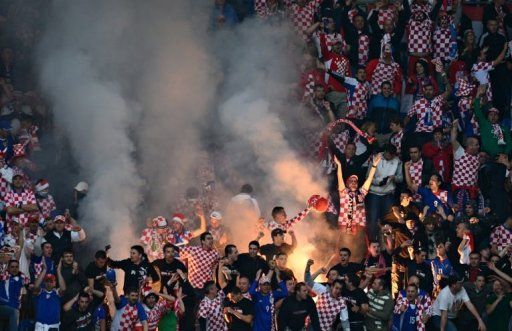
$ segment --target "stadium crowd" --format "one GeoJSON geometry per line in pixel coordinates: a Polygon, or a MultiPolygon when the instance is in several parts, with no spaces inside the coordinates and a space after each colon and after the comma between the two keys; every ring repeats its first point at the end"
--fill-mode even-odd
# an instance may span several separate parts
{"type": "Polygon", "coordinates": [[[168,215],[151,218],[124,260],[112,260],[107,247],[94,247],[95,255],[88,258],[76,253],[88,233],[80,224],[80,204],[89,191],[86,181],[76,184],[70,201],[60,202],[49,193],[54,189],[35,162],[45,150],[39,139],[41,133],[51,134],[51,109],[38,92],[31,56],[40,30],[40,12],[14,2],[0,5],[1,32],[13,36],[0,50],[0,237],[0,329],[5,330],[219,330],[296,331],[300,330],[495,331],[512,329],[512,218],[511,214],[512,164],[511,116],[512,46],[509,35],[512,18],[505,0],[495,0],[483,6],[482,31],[473,30],[476,22],[465,15],[458,0],[400,0],[393,3],[385,0],[362,4],[354,0],[212,0],[210,31],[234,29],[246,19],[262,20],[268,24],[291,24],[303,46],[301,73],[292,94],[302,105],[299,116],[305,123],[302,145],[308,160],[322,169],[329,196],[312,196],[305,209],[290,219],[282,206],[262,206],[271,210],[271,217],[264,218],[252,186],[246,183],[229,202],[219,203],[207,182],[187,190],[168,215]],[[306,222],[311,213],[341,238],[333,256],[322,256],[322,265],[305,256],[303,273],[297,275],[287,263],[300,244],[293,229],[300,222],[306,222]],[[259,227],[243,248],[232,245],[237,234],[223,222],[223,214],[241,209],[250,211],[259,227]],[[340,244],[360,237],[365,248],[340,244]]]}

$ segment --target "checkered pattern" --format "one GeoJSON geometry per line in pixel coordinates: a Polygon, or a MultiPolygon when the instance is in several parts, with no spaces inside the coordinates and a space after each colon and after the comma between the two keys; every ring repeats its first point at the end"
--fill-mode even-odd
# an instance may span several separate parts
{"type": "MultiPolygon", "coordinates": [[[[422,184],[422,177],[423,163],[423,159],[420,159],[419,161],[415,163],[411,162],[410,168],[409,169],[409,173],[411,177],[412,182],[416,185],[421,186],[422,184]]],[[[419,201],[422,197],[418,194],[415,194],[413,198],[414,198],[415,201],[419,201]]]]}
{"type": "Polygon", "coordinates": [[[442,116],[444,103],[444,99],[442,96],[438,96],[430,101],[425,98],[422,98],[416,101],[410,109],[408,113],[409,117],[417,116],[417,122],[415,132],[425,132],[432,133],[435,127],[441,127],[442,123],[442,116]]]}
{"type": "Polygon", "coordinates": [[[478,174],[479,164],[478,155],[471,155],[463,151],[464,155],[458,158],[454,154],[454,168],[452,182],[453,185],[461,187],[468,186],[473,187],[478,185],[478,174]]]}
{"type": "Polygon", "coordinates": [[[275,14],[275,12],[270,9],[267,5],[267,1],[265,0],[255,0],[254,4],[254,8],[257,15],[261,18],[266,18],[271,16],[275,14]]]}
{"type": "Polygon", "coordinates": [[[169,237],[170,243],[180,247],[183,246],[188,245],[189,242],[192,238],[192,233],[189,231],[185,231],[181,233],[178,233],[171,230],[170,232],[169,230],[169,237]]]}
{"type": "Polygon", "coordinates": [[[203,289],[204,283],[213,279],[213,271],[220,257],[217,251],[213,250],[206,250],[201,247],[195,246],[185,246],[180,251],[180,259],[187,261],[189,272],[189,281],[192,286],[197,289],[203,289]]]}
{"type": "MultiPolygon", "coordinates": [[[[7,207],[14,207],[21,208],[21,205],[36,204],[35,196],[32,190],[27,189],[23,189],[20,194],[14,191],[11,191],[7,193],[4,200],[7,207]]],[[[6,217],[7,221],[12,221],[20,223],[23,227],[27,225],[29,217],[29,213],[24,212],[17,215],[9,214],[8,213],[6,217]]]]}
{"type": "Polygon", "coordinates": [[[37,204],[39,208],[40,212],[42,218],[46,219],[50,217],[50,213],[54,210],[56,210],[56,204],[53,197],[52,196],[48,194],[46,197],[42,198],[38,198],[36,197],[37,204]]]}
{"type": "Polygon", "coordinates": [[[336,148],[342,153],[344,153],[344,149],[346,145],[349,141],[350,135],[349,137],[349,132],[346,130],[341,133],[331,135],[330,138],[333,142],[336,148]]]}
{"type": "Polygon", "coordinates": [[[380,88],[381,84],[385,81],[390,81],[393,85],[394,78],[400,71],[400,67],[398,63],[394,62],[387,64],[381,61],[379,61],[372,75],[371,80],[371,95],[375,95],[381,93],[380,88]]]}
{"type": "Polygon", "coordinates": [[[493,70],[494,68],[492,64],[492,62],[479,62],[474,64],[471,70],[472,75],[478,74],[476,73],[478,72],[482,72],[484,73],[483,77],[480,78],[479,83],[482,84],[487,84],[486,96],[489,102],[493,101],[492,100],[492,92],[491,83],[489,75],[489,71],[493,70]]]}
{"type": "MultiPolygon", "coordinates": [[[[156,331],[158,327],[158,324],[161,318],[172,308],[170,302],[162,299],[157,302],[153,308],[151,309],[144,305],[144,309],[147,315],[148,331],[156,331]]],[[[141,322],[137,322],[135,326],[142,326],[141,322]]]]}
{"type": "Polygon", "coordinates": [[[170,231],[166,229],[165,233],[161,236],[156,229],[152,228],[147,228],[142,231],[140,239],[141,243],[147,247],[148,256],[150,260],[161,259],[163,258],[163,248],[166,243],[172,243],[174,240],[172,236],[170,231]]]}
{"type": "Polygon", "coordinates": [[[434,57],[443,60],[450,60],[450,52],[452,48],[454,41],[456,44],[456,40],[452,40],[451,28],[437,28],[434,32],[433,38],[434,50],[434,57]]]}
{"type": "Polygon", "coordinates": [[[393,134],[390,139],[390,143],[397,148],[397,155],[400,155],[401,153],[401,146],[404,133],[402,129],[400,132],[396,133],[393,134]]]}
{"type": "Polygon", "coordinates": [[[207,320],[207,324],[206,329],[209,331],[227,331],[228,329],[224,319],[223,314],[222,303],[224,296],[221,290],[218,295],[212,300],[207,297],[204,297],[199,304],[198,315],[199,318],[203,318],[207,320]]]}
{"type": "Polygon", "coordinates": [[[365,197],[368,192],[362,188],[361,188],[355,192],[350,192],[348,188],[344,188],[346,189],[340,192],[340,210],[338,219],[338,223],[339,227],[346,228],[348,232],[349,230],[353,230],[353,226],[357,226],[366,227],[366,218],[364,202],[365,197]]]}
{"type": "MultiPolygon", "coordinates": [[[[30,282],[30,279],[24,273],[20,272],[19,273],[17,276],[21,278],[20,279],[22,283],[24,286],[28,286],[30,282]]],[[[0,281],[6,282],[12,277],[9,272],[5,271],[0,274],[0,281]]]]}
{"type": "Polygon", "coordinates": [[[498,228],[497,226],[491,234],[490,241],[491,245],[495,245],[497,249],[497,250],[501,251],[506,248],[510,245],[512,245],[512,230],[510,230],[506,228],[502,225],[498,226],[498,228]]]}
{"type": "Polygon", "coordinates": [[[416,328],[417,331],[426,331],[426,325],[422,321],[421,317],[425,314],[431,316],[432,314],[432,302],[429,295],[425,293],[424,295],[420,295],[416,298],[415,302],[411,302],[406,298],[403,290],[400,291],[395,303],[394,310],[394,314],[400,314],[400,308],[405,305],[406,306],[413,304],[417,306],[416,315],[416,319],[417,323],[416,328]]]}
{"type": "Polygon", "coordinates": [[[393,5],[391,5],[387,7],[389,8],[383,8],[379,9],[378,13],[378,17],[377,21],[380,28],[382,29],[386,20],[390,19],[394,22],[396,21],[395,10],[393,5]]]}
{"type": "Polygon", "coordinates": [[[309,1],[306,5],[302,7],[295,3],[289,0],[284,2],[288,8],[290,17],[296,31],[305,41],[309,38],[306,33],[306,29],[312,25],[314,21],[315,14],[322,0],[313,0],[309,1]]]}
{"type": "Polygon", "coordinates": [[[350,9],[347,14],[349,20],[352,25],[353,23],[353,21],[356,15],[357,16],[359,13],[360,12],[356,9],[350,9]]]}
{"type": "Polygon", "coordinates": [[[325,47],[330,51],[333,45],[336,43],[340,42],[342,46],[342,50],[344,50],[348,47],[345,40],[341,34],[336,32],[334,33],[326,34],[322,32],[317,31],[316,34],[317,34],[317,38],[323,43],[325,43],[325,47]],[[324,36],[319,36],[322,35],[324,36]]]}
{"type": "Polygon", "coordinates": [[[122,309],[123,309],[123,311],[121,315],[120,322],[119,331],[130,331],[134,329],[135,325],[139,319],[138,314],[137,306],[135,305],[133,306],[129,304],[126,304],[122,309]]]}
{"type": "Polygon", "coordinates": [[[358,64],[361,65],[366,65],[368,61],[369,55],[369,49],[370,39],[368,35],[360,33],[358,37],[358,64]]]}
{"type": "MultiPolygon", "coordinates": [[[[350,62],[345,56],[331,52],[329,52],[327,60],[324,64],[326,68],[343,76],[350,76],[350,62]]],[[[345,90],[341,83],[336,80],[330,75],[327,72],[325,76],[325,81],[333,90],[338,91],[343,91],[345,90]]]]}
{"type": "Polygon", "coordinates": [[[10,185],[4,177],[0,177],[0,199],[5,200],[5,197],[10,190],[10,185]]]}
{"type": "Polygon", "coordinates": [[[433,22],[429,19],[419,22],[414,20],[410,20],[407,31],[408,43],[408,51],[410,54],[415,53],[424,53],[429,54],[432,50],[432,43],[431,34],[432,36],[433,22]]]}
{"type": "Polygon", "coordinates": [[[355,79],[346,78],[345,82],[353,82],[353,84],[351,83],[353,90],[349,89],[352,93],[349,93],[348,98],[349,109],[348,111],[347,118],[352,119],[364,119],[366,115],[368,104],[370,85],[368,82],[360,82],[355,79]]]}
{"type": "Polygon", "coordinates": [[[323,293],[319,296],[316,304],[317,308],[320,325],[322,331],[330,331],[336,319],[344,309],[348,309],[347,308],[345,301],[342,297],[334,298],[329,291],[323,293]]]}
{"type": "Polygon", "coordinates": [[[276,221],[272,220],[265,221],[265,226],[271,231],[278,228],[283,230],[286,231],[290,229],[297,223],[301,221],[307,216],[311,209],[311,208],[308,207],[297,214],[294,218],[287,220],[282,224],[277,223],[276,221]]]}
{"type": "Polygon", "coordinates": [[[419,4],[414,2],[410,4],[411,13],[415,13],[416,11],[420,11],[425,13],[425,14],[429,15],[433,8],[431,4],[429,3],[419,4]]]}

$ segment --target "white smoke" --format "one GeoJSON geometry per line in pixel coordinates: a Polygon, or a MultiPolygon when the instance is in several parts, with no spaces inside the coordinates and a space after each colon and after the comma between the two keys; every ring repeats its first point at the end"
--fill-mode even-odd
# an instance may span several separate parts
{"type": "Polygon", "coordinates": [[[155,216],[164,213],[187,177],[201,150],[198,124],[212,104],[215,84],[213,70],[214,66],[206,51],[206,39],[208,17],[207,4],[194,4],[185,0],[141,2],[136,0],[116,1],[95,0],[76,2],[57,0],[52,2],[48,19],[39,48],[39,65],[40,83],[44,94],[51,102],[56,125],[66,131],[73,153],[80,166],[80,175],[90,183],[90,190],[81,208],[81,220],[92,239],[99,243],[111,242],[114,257],[127,256],[127,248],[138,241],[136,231],[143,226],[142,216],[155,216]]]}

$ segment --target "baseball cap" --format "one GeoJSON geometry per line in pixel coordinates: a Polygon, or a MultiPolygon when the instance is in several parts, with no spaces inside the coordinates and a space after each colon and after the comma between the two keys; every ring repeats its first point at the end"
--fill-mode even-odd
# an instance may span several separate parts
{"type": "Polygon", "coordinates": [[[84,181],[80,181],[74,188],[75,190],[79,192],[84,192],[88,191],[88,184],[84,181]]]}
{"type": "Polygon", "coordinates": [[[271,233],[271,237],[274,237],[278,235],[283,235],[287,232],[279,228],[276,229],[272,230],[271,233]]]}
{"type": "Polygon", "coordinates": [[[46,274],[44,278],[44,281],[47,282],[55,282],[56,280],[56,279],[55,275],[51,274],[46,274]]]}
{"type": "Polygon", "coordinates": [[[212,211],[210,215],[210,218],[213,218],[217,220],[221,220],[222,218],[222,214],[220,212],[216,211],[212,211]]]}

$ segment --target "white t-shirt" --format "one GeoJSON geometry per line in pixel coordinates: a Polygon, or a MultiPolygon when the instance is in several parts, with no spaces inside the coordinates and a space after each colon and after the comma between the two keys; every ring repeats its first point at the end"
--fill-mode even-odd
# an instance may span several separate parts
{"type": "Polygon", "coordinates": [[[435,301],[433,305],[432,311],[434,316],[441,316],[441,311],[445,309],[448,313],[448,318],[452,319],[457,317],[458,312],[463,304],[470,301],[470,299],[467,294],[466,290],[463,287],[455,296],[451,291],[449,286],[445,286],[441,291],[435,301]]]}

